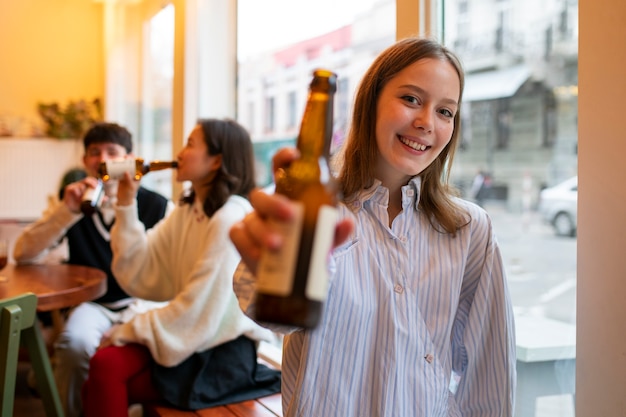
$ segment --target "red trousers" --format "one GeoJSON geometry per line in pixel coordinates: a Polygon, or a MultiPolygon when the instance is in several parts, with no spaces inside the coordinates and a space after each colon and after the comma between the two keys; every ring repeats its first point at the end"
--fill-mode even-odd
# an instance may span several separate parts
{"type": "Polygon", "coordinates": [[[149,351],[145,346],[137,344],[131,344],[120,347],[111,346],[98,350],[90,361],[90,367],[88,377],[82,389],[84,417],[128,417],[128,406],[135,403],[142,403],[158,401],[161,397],[151,381],[151,365],[153,360],[149,351]]]}

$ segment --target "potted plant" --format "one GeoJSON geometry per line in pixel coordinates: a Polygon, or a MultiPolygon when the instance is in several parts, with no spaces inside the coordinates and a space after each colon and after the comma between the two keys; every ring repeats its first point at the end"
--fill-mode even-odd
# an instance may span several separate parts
{"type": "Polygon", "coordinates": [[[102,108],[100,99],[97,98],[88,103],[86,100],[70,101],[63,109],[57,102],[47,103],[39,102],[37,109],[45,124],[45,132],[48,137],[59,138],[81,138],[88,128],[94,123],[102,120],[102,108]]]}

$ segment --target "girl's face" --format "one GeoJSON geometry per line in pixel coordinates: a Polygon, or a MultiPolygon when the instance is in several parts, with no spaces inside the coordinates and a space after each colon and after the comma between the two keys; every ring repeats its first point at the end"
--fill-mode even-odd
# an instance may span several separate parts
{"type": "Polygon", "coordinates": [[[179,153],[177,158],[178,164],[176,181],[190,181],[194,184],[205,184],[210,183],[220,165],[221,161],[220,155],[209,155],[202,128],[200,125],[196,125],[189,136],[186,145],[179,153]]]}
{"type": "Polygon", "coordinates": [[[454,130],[454,117],[458,109],[458,102],[460,95],[460,79],[455,69],[448,61],[428,58],[417,61],[405,68],[387,82],[380,94],[377,104],[376,127],[376,141],[379,152],[375,168],[376,177],[387,187],[398,187],[407,183],[409,179],[420,173],[432,163],[450,141],[454,130]]]}

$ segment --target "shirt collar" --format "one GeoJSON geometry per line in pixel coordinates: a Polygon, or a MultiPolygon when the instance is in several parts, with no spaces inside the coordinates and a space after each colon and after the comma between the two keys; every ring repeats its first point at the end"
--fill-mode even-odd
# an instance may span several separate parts
{"type": "Polygon", "coordinates": [[[415,210],[418,210],[421,186],[421,181],[422,181],[420,176],[416,176],[411,179],[408,184],[402,187],[402,203],[403,209],[406,209],[412,205],[415,207],[415,210]]]}
{"type": "MultiPolygon", "coordinates": [[[[350,204],[355,212],[367,202],[387,206],[389,198],[389,190],[383,186],[380,180],[376,179],[371,187],[362,190],[350,204]]],[[[402,187],[402,205],[403,209],[406,209],[412,205],[414,205],[416,211],[418,208],[421,185],[421,176],[415,176],[406,185],[402,187]]]]}

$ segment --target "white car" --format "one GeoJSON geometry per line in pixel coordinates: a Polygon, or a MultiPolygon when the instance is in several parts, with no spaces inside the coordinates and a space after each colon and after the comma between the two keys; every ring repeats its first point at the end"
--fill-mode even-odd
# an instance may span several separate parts
{"type": "Polygon", "coordinates": [[[562,236],[576,236],[577,226],[577,175],[552,187],[547,188],[541,191],[539,199],[538,210],[544,221],[552,225],[557,235],[562,236]]]}

